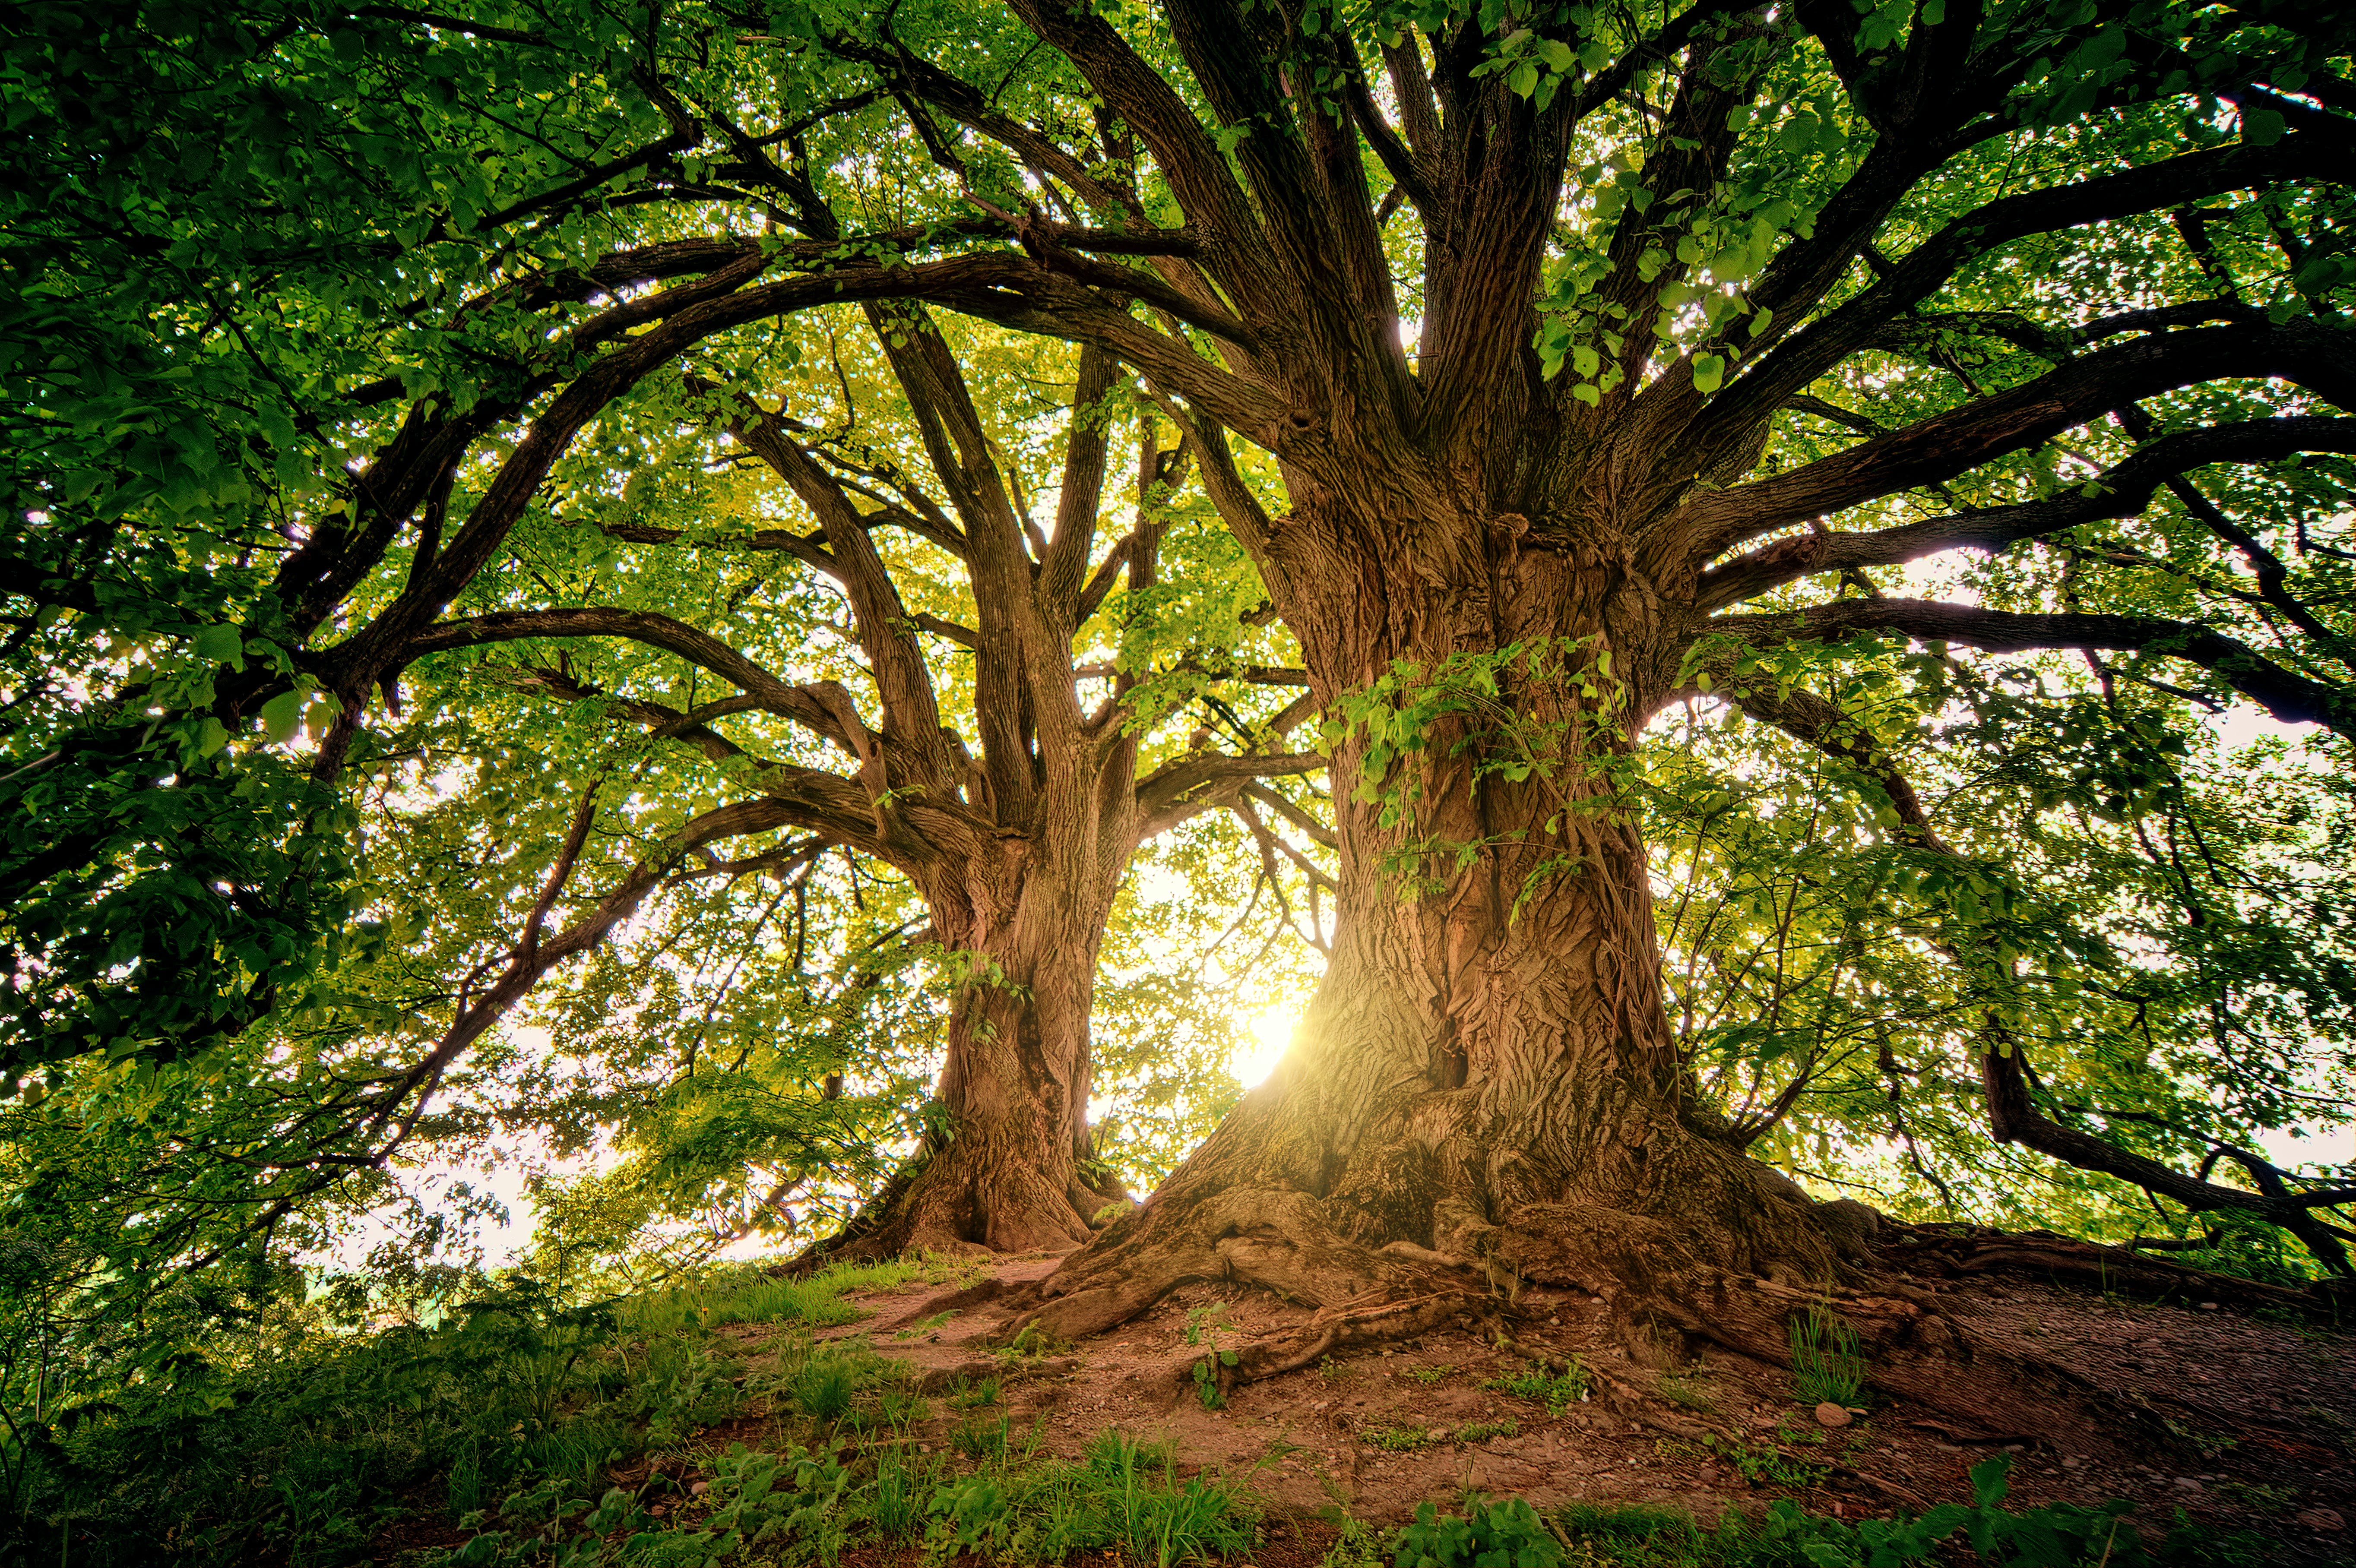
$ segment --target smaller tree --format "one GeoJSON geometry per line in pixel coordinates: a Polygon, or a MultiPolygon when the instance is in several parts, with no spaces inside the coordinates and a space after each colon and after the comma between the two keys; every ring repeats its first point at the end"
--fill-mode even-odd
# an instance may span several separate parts
{"type": "MultiPolygon", "coordinates": [[[[922,900],[953,991],[935,1125],[921,1154],[838,1245],[873,1253],[969,1245],[1021,1251],[1084,1240],[1095,1213],[1125,1195],[1093,1157],[1088,1023],[1098,950],[1121,876],[1140,844],[1267,777],[1322,768],[1321,755],[1274,749],[1308,709],[1301,699],[1254,719],[1209,697],[1240,750],[1213,750],[1207,728],[1153,766],[1148,740],[1183,695],[1217,684],[1296,684],[1290,671],[1235,666],[1231,649],[1257,591],[1237,564],[1173,598],[1158,591],[1159,562],[1184,459],[1158,442],[1154,413],[1137,414],[1099,350],[1063,357],[1076,380],[1067,405],[1010,396],[1033,430],[986,418],[938,325],[916,306],[867,306],[862,315],[881,363],[866,366],[846,333],[830,336],[827,373],[808,375],[777,410],[699,369],[673,405],[609,421],[558,475],[560,512],[597,520],[594,565],[565,581],[525,567],[534,543],[518,537],[518,571],[486,572],[458,608],[536,600],[538,607],[460,615],[422,629],[404,646],[407,659],[496,645],[511,650],[498,677],[562,702],[594,702],[706,762],[702,786],[733,802],[735,833],[789,831],[880,862],[907,877],[922,900]],[[1128,532],[1098,549],[1111,432],[1138,432],[1128,532]],[[632,643],[656,658],[583,662],[551,644],[632,643]],[[718,576],[670,563],[681,552],[752,563],[718,576]],[[807,573],[850,613],[832,624],[795,579],[807,573]],[[770,658],[841,674],[794,680],[770,667],[770,658]],[[846,662],[806,643],[832,632],[856,654],[846,662]],[[1101,613],[1115,645],[1085,651],[1101,613]],[[1149,683],[1155,659],[1183,667],[1170,682],[1149,683]],[[803,741],[760,730],[756,720],[784,720],[803,741]]],[[[1016,360],[1023,371],[1053,370],[1033,344],[1016,360]]]]}

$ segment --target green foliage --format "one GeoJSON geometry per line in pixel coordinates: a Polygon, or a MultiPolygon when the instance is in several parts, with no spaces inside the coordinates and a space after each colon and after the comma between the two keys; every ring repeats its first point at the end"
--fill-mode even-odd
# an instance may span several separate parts
{"type": "Polygon", "coordinates": [[[1550,1413],[1559,1414],[1572,1405],[1587,1399],[1591,1375],[1579,1358],[1571,1357],[1561,1372],[1554,1373],[1543,1360],[1532,1360],[1524,1371],[1489,1381],[1484,1385],[1545,1405],[1550,1413]]]}
{"type": "Polygon", "coordinates": [[[1130,1562],[1164,1568],[1189,1562],[1211,1562],[1244,1553],[1255,1542],[1257,1508],[1250,1497],[1208,1473],[1178,1481],[1169,1448],[1149,1446],[1115,1429],[1099,1433],[1080,1462],[993,1467],[938,1488],[927,1505],[926,1552],[937,1561],[971,1549],[1011,1562],[1060,1562],[1076,1552],[1118,1550],[1130,1562]]]}
{"type": "Polygon", "coordinates": [[[1869,1367],[1861,1351],[1859,1339],[1855,1328],[1824,1305],[1813,1305],[1791,1319],[1789,1335],[1796,1397],[1805,1405],[1828,1403],[1846,1407],[1856,1403],[1860,1398],[1869,1367]]]}
{"type": "Polygon", "coordinates": [[[1393,1563],[1399,1568],[1556,1568],[1565,1561],[1562,1547],[1527,1500],[1517,1498],[1497,1502],[1467,1495],[1464,1515],[1440,1515],[1431,1502],[1419,1504],[1413,1522],[1396,1532],[1390,1542],[1393,1563]]]}
{"type": "MultiPolygon", "coordinates": [[[[1594,635],[1516,643],[1492,652],[1458,651],[1430,669],[1403,660],[1362,688],[1343,694],[1320,733],[1328,751],[1349,741],[1357,754],[1353,799],[1376,805],[1381,826],[1408,830],[1406,845],[1386,868],[1407,897],[1428,892],[1472,864],[1492,841],[1451,840],[1420,827],[1433,804],[1419,764],[1430,758],[1469,759],[1474,788],[1485,782],[1536,787],[1547,800],[1544,832],[1555,836],[1570,818],[1612,810],[1622,761],[1608,742],[1628,698],[1625,684],[1613,671],[1613,652],[1594,635]],[[1542,705],[1516,699],[1516,693],[1543,693],[1542,705]]],[[[1547,882],[1580,869],[1577,856],[1544,858],[1516,890],[1515,912],[1547,882]]]]}
{"type": "Polygon", "coordinates": [[[1218,1345],[1218,1333],[1233,1326],[1226,1303],[1220,1301],[1188,1309],[1183,1334],[1187,1345],[1205,1347],[1206,1353],[1193,1363],[1190,1375],[1197,1398],[1205,1409],[1221,1409],[1226,1403],[1224,1371],[1239,1365],[1239,1353],[1218,1345]]]}
{"type": "MultiPolygon", "coordinates": [[[[1742,1443],[1711,1433],[1704,1435],[1700,1450],[1730,1466],[1749,1482],[1788,1490],[1800,1490],[1820,1484],[1828,1473],[1825,1465],[1776,1442],[1742,1443]]],[[[1782,1434],[1787,1443],[1794,1440],[1791,1434],[1782,1434]]],[[[1821,1433],[1809,1435],[1820,1445],[1821,1433]]]]}
{"type": "MultiPolygon", "coordinates": [[[[569,1536],[601,1508],[606,1470],[647,1449],[674,1445],[744,1408],[744,1372],[712,1327],[759,1320],[807,1330],[848,1320],[841,1296],[916,1276],[914,1264],[830,1268],[782,1294],[754,1269],[724,1273],[701,1285],[616,1302],[569,1305],[531,1279],[515,1279],[444,1313],[432,1327],[400,1326],[369,1335],[339,1334],[284,1307],[249,1310],[238,1339],[198,1318],[205,1350],[177,1349],[151,1324],[134,1376],[123,1377],[113,1360],[53,1343],[43,1403],[10,1406],[16,1438],[9,1447],[22,1541],[39,1543],[70,1528],[78,1563],[149,1563],[155,1541],[175,1541],[179,1562],[228,1563],[276,1555],[298,1565],[347,1562],[418,1485],[442,1476],[452,1513],[484,1512],[502,1552],[569,1536]]],[[[881,1380],[881,1361],[840,1349],[804,1362],[866,1394],[881,1380]]]]}
{"type": "Polygon", "coordinates": [[[2043,1505],[2018,1514],[2003,1508],[2010,1459],[2000,1455],[1972,1467],[1973,1502],[1941,1504],[1923,1515],[1858,1520],[1808,1512],[1786,1498],[1773,1500],[1756,1527],[1730,1510],[1715,1528],[1702,1528],[1687,1515],[1640,1509],[1572,1505],[1558,1519],[1575,1563],[1611,1563],[1616,1568],[1901,1568],[1902,1564],[1951,1562],[1965,1547],[1978,1563],[2012,1568],[2083,1568],[2097,1563],[2126,1568],[2197,1568],[2253,1562],[2254,1539],[2221,1536],[2180,1522],[2152,1548],[2126,1519],[2130,1505],[2115,1501],[2091,1508],[2068,1503],[2043,1505]]]}

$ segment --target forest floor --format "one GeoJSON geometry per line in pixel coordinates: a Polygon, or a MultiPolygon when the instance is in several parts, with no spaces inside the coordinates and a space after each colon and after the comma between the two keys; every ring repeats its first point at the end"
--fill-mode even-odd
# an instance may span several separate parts
{"type": "MultiPolygon", "coordinates": [[[[1177,1477],[1215,1476],[1256,1496],[1263,1513],[1254,1568],[1376,1561],[1367,1548],[1428,1501],[1455,1510],[1467,1492],[1522,1498],[1556,1519],[1582,1507],[1716,1523],[1730,1511],[1756,1523],[1778,1497],[1815,1514],[1858,1520],[1972,1500],[1971,1469],[1998,1453],[2010,1456],[2008,1509],[2124,1499],[2147,1542],[2185,1522],[2271,1549],[2208,1559],[2309,1568],[2356,1563],[2356,1336],[2285,1313],[2250,1315],[2223,1303],[2133,1299],[2017,1274],[1914,1282],[1981,1336],[2018,1343],[2070,1369],[2093,1396],[2022,1397],[2011,1431],[1967,1430],[1869,1393],[1850,1412],[1804,1403],[1788,1370],[1726,1357],[1663,1371],[1636,1367],[1605,1333],[1603,1304],[1575,1293],[1526,1288],[1491,1317],[1236,1388],[1207,1409],[1190,1371],[1208,1352],[1306,1316],[1269,1296],[1193,1285],[1104,1337],[1044,1352],[995,1348],[1021,1300],[1060,1260],[1044,1255],[991,1261],[842,1298],[865,1315],[854,1323],[734,1322],[711,1328],[713,1348],[745,1371],[740,1387],[783,1390],[797,1366],[834,1350],[896,1362],[888,1381],[925,1396],[888,1441],[954,1476],[981,1462],[980,1432],[997,1466],[1080,1462],[1108,1429],[1169,1450],[1177,1477]],[[1359,1549],[1327,1556],[1345,1526],[1359,1549]]],[[[732,1445],[779,1454],[812,1431],[783,1392],[749,1401],[734,1418],[614,1477],[624,1486],[669,1477],[666,1524],[686,1527],[703,1510],[698,1483],[732,1445]]],[[[926,1560],[916,1542],[853,1540],[846,1560],[856,1568],[894,1568],[926,1560]]],[[[415,1518],[384,1544],[444,1548],[461,1539],[415,1518]]]]}
{"type": "MultiPolygon", "coordinates": [[[[1524,1497],[1542,1509],[1580,1502],[1675,1509],[1710,1523],[1730,1508],[1755,1516],[1776,1495],[1848,1518],[1970,1499],[1969,1467],[1998,1451],[2014,1455],[2008,1508],[2126,1498],[2147,1531],[2184,1516],[2223,1531],[2250,1530],[2316,1563],[2356,1560],[2356,1336],[2202,1303],[2152,1304],[2019,1276],[1936,1283],[1943,1306],[1983,1332],[2039,1348],[2148,1419],[2113,1425],[2078,1408],[2024,1400],[2014,1432],[1964,1432],[1900,1405],[1881,1404],[1836,1428],[1795,1398],[1790,1372],[1730,1358],[1663,1374],[1637,1370],[1601,1334],[1602,1304],[1571,1293],[1526,1289],[1512,1307],[1513,1349],[1457,1329],[1234,1389],[1222,1408],[1205,1409],[1188,1374],[1205,1351],[1187,1333],[1229,1343],[1304,1315],[1261,1292],[1235,1296],[1198,1285],[1072,1353],[1023,1357],[988,1348],[1012,1313],[992,1304],[1012,1287],[1046,1275],[1056,1258],[1008,1260],[954,1293],[921,1285],[855,1301],[875,1316],[818,1338],[857,1336],[919,1372],[928,1392],[995,1384],[1012,1431],[1042,1455],[1072,1459],[1108,1426],[1174,1446],[1181,1473],[1216,1467],[1266,1498],[1272,1516],[1312,1519],[1338,1508],[1376,1527],[1402,1523],[1426,1499],[1451,1508],[1465,1490],[1524,1497]],[[1655,1393],[1667,1425],[1749,1429],[1749,1444],[1704,1446],[1581,1400],[1555,1405],[1501,1388],[1546,1359],[1580,1361],[1655,1393]]],[[[725,1329],[755,1360],[770,1328],[746,1324],[725,1329]]],[[[914,1435],[945,1445],[954,1410],[914,1435]]]]}

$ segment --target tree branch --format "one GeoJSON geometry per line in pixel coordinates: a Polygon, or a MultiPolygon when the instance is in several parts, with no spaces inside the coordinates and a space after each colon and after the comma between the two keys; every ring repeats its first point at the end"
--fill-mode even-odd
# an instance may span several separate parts
{"type": "Polygon", "coordinates": [[[2197,624],[2155,618],[2094,613],[2020,613],[1918,600],[1848,600],[1787,613],[1720,616],[1705,622],[1696,630],[1698,636],[1724,635],[1752,646],[1799,640],[1833,640],[1860,633],[1892,634],[1924,642],[1955,642],[1997,653],[2061,648],[2086,648],[2138,652],[2178,658],[2209,670],[2283,722],[2319,722],[2356,740],[2356,699],[2336,688],[2285,670],[2234,638],[2197,624]]]}
{"type": "Polygon", "coordinates": [[[2029,447],[2113,409],[2177,387],[2235,376],[2280,376],[2308,387],[2338,406],[2356,409],[2356,336],[2324,323],[2299,323],[2277,328],[2203,327],[2136,339],[2083,356],[2008,390],[1986,397],[1778,475],[1725,491],[1704,492],[1670,514],[1661,525],[1665,536],[1697,566],[1748,537],[1904,490],[1949,479],[2006,453],[2029,447]]]}
{"type": "MultiPolygon", "coordinates": [[[[1701,573],[1697,584],[1695,608],[1706,612],[1756,596],[1804,576],[1904,562],[1957,548],[1998,551],[2012,544],[2108,518],[2139,515],[2156,491],[2187,471],[2216,462],[2273,462],[2303,452],[2356,453],[2356,419],[2299,416],[2250,421],[2176,432],[2149,443],[2095,478],[2049,499],[1970,511],[1868,533],[1818,533],[1782,539],[1701,573]]],[[[2229,539],[2247,537],[2218,515],[2229,539]]]]}

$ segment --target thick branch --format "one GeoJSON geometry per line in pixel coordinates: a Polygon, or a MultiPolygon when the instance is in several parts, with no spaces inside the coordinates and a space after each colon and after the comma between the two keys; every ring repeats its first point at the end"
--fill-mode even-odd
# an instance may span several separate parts
{"type": "Polygon", "coordinates": [[[1140,839],[1150,838],[1238,794],[1248,780],[1315,772],[1326,767],[1328,759],[1318,752],[1288,753],[1232,755],[1221,753],[1199,754],[1173,761],[1139,782],[1140,839]]]}
{"type": "Polygon", "coordinates": [[[1997,653],[2067,647],[2130,651],[2179,658],[2209,670],[2284,722],[2318,722],[2356,740],[2356,699],[2334,687],[2285,670],[2242,642],[2201,625],[2157,618],[2093,613],[2020,613],[1918,600],[1848,600],[1787,613],[1723,616],[1702,623],[1698,635],[1726,635],[1750,646],[1800,640],[1833,640],[1860,633],[1893,634],[1925,642],[1955,642],[1997,653]]]}
{"type": "Polygon", "coordinates": [[[2356,343],[2345,330],[2323,324],[2302,323],[2278,328],[2207,327],[2136,339],[2086,355],[2009,390],[1987,397],[1771,478],[1694,498],[1665,519],[1669,534],[1697,565],[1747,538],[1890,494],[1950,479],[2004,453],[2029,447],[2111,410],[2174,388],[2226,378],[2279,376],[2308,387],[2340,406],[2356,408],[2356,343]]]}
{"type": "MultiPolygon", "coordinates": [[[[2014,543],[2102,520],[2139,515],[2156,491],[2190,469],[2213,463],[2276,461],[2303,452],[2356,453],[2356,419],[2292,417],[2250,421],[2178,432],[2150,443],[2088,483],[2045,500],[1978,509],[1869,533],[1819,533],[1783,539],[1708,571],[1698,580],[1695,607],[1707,612],[1752,597],[1806,575],[1904,562],[1957,548],[1998,551],[2014,543]]],[[[2242,532],[2224,522],[2230,539],[2242,532]]]]}
{"type": "Polygon", "coordinates": [[[618,637],[661,649],[734,683],[764,709],[796,720],[856,756],[856,751],[831,708],[809,688],[785,682],[707,633],[659,613],[594,606],[522,612],[502,612],[440,624],[423,629],[404,645],[402,661],[452,649],[534,638],[618,637]]]}
{"type": "Polygon", "coordinates": [[[2146,166],[1990,202],[1958,219],[1909,254],[1874,285],[1792,336],[1719,393],[1684,437],[1665,451],[1659,472],[1670,483],[1706,470],[1785,401],[1870,340],[1882,325],[1933,294],[1972,259],[2028,235],[2158,210],[2223,192],[2287,179],[2336,177],[2344,161],[2325,138],[2296,133],[2269,148],[2241,143],[2170,158],[2146,166]]]}

